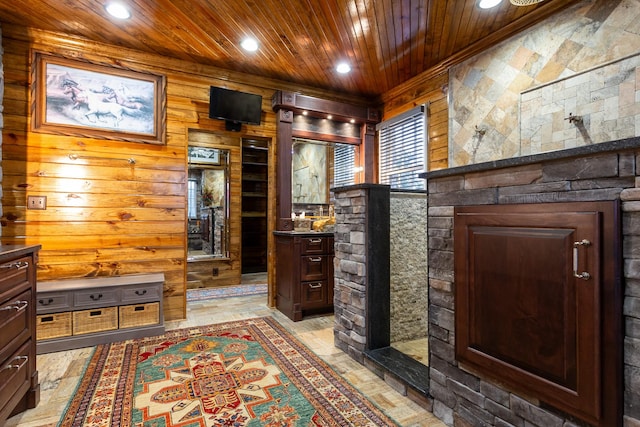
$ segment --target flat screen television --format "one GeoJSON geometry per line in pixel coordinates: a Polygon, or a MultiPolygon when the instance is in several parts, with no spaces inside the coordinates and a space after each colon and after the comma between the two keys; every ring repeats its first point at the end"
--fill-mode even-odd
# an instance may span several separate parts
{"type": "Polygon", "coordinates": [[[262,96],[211,86],[210,91],[209,118],[224,120],[228,122],[237,124],[241,123],[257,125],[261,124],[262,102],[262,96]]]}

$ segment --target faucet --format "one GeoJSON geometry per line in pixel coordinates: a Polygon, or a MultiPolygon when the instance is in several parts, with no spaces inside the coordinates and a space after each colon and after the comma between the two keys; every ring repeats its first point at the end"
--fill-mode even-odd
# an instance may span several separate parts
{"type": "Polygon", "coordinates": [[[577,124],[582,123],[583,120],[581,116],[573,115],[570,111],[569,116],[569,117],[564,118],[564,120],[568,120],[570,124],[574,124],[579,125],[577,124]]]}

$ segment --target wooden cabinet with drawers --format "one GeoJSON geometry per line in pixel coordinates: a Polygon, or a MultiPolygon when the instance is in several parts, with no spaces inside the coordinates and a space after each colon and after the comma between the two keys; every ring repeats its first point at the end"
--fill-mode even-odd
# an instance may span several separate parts
{"type": "Polygon", "coordinates": [[[36,328],[37,332],[37,353],[43,353],[83,347],[164,333],[162,306],[164,275],[159,273],[65,280],[41,282],[38,286],[36,306],[37,310],[36,328]]]}
{"type": "Polygon", "coordinates": [[[332,233],[307,232],[307,233],[278,231],[274,232],[276,244],[276,305],[278,309],[294,321],[300,321],[305,314],[328,312],[333,311],[333,258],[334,250],[332,233]]]}
{"type": "Polygon", "coordinates": [[[40,390],[36,365],[35,304],[37,252],[41,246],[17,246],[1,245],[0,250],[0,425],[4,425],[7,418],[14,414],[36,406],[39,401],[40,390]]]}

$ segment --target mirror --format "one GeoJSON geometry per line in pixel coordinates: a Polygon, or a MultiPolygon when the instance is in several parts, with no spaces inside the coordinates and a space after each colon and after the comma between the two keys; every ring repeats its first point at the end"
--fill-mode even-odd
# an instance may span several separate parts
{"type": "Polygon", "coordinates": [[[292,211],[298,215],[303,212],[307,215],[322,217],[329,215],[329,208],[333,203],[333,196],[329,189],[355,184],[358,149],[355,145],[298,138],[294,138],[292,146],[292,211]]]}
{"type": "Polygon", "coordinates": [[[205,258],[228,258],[229,178],[229,151],[206,147],[188,146],[188,190],[187,195],[188,217],[188,259],[205,258]]]}

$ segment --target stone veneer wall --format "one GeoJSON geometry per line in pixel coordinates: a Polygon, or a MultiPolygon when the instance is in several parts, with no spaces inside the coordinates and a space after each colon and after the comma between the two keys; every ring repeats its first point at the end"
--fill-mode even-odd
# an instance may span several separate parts
{"type": "Polygon", "coordinates": [[[389,216],[390,198],[388,186],[371,184],[361,184],[334,189],[336,226],[334,234],[334,344],[359,363],[364,364],[365,352],[369,350],[388,347],[390,343],[389,288],[389,216]]]}
{"type": "Polygon", "coordinates": [[[459,205],[562,202],[575,201],[622,200],[624,275],[625,296],[624,305],[625,328],[624,347],[624,427],[640,427],[640,175],[640,138],[620,142],[607,144],[611,147],[625,150],[606,152],[596,146],[571,150],[574,154],[578,151],[590,151],[581,157],[554,158],[550,155],[530,156],[537,161],[516,163],[509,167],[501,167],[499,162],[489,163],[485,170],[469,168],[463,173],[455,174],[455,169],[427,174],[429,199],[428,217],[429,253],[429,310],[430,392],[433,398],[433,413],[449,425],[470,426],[484,425],[530,427],[567,427],[581,424],[566,418],[560,412],[540,407],[533,396],[529,398],[515,394],[497,384],[462,370],[455,359],[454,341],[455,335],[454,324],[455,310],[453,289],[455,285],[453,246],[453,207],[459,205]]]}
{"type": "Polygon", "coordinates": [[[428,306],[427,278],[427,225],[427,198],[425,193],[413,193],[392,191],[390,202],[390,314],[391,342],[407,341],[427,337],[427,323],[428,319],[426,307],[428,306]]]}

